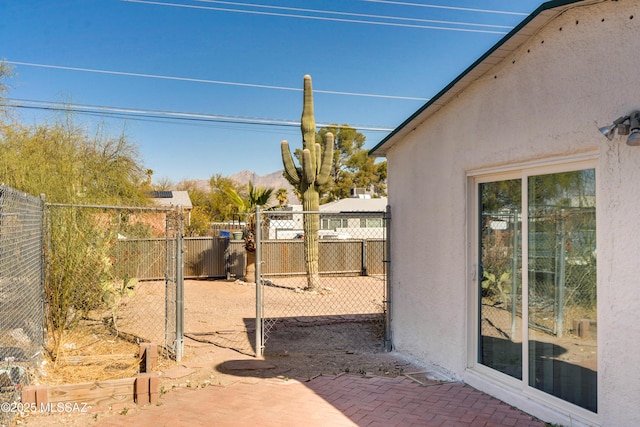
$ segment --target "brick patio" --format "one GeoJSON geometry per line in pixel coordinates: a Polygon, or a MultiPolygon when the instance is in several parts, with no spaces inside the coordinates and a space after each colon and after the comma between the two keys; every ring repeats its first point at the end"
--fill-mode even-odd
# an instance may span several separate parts
{"type": "Polygon", "coordinates": [[[268,427],[297,426],[313,427],[319,426],[457,426],[461,427],[504,426],[544,427],[544,423],[500,401],[461,383],[448,383],[424,386],[404,376],[394,378],[345,374],[336,376],[321,376],[307,382],[277,378],[264,379],[244,378],[226,387],[211,386],[197,389],[183,388],[171,392],[162,397],[160,406],[148,406],[127,415],[113,415],[98,421],[99,426],[260,426],[268,427]]]}

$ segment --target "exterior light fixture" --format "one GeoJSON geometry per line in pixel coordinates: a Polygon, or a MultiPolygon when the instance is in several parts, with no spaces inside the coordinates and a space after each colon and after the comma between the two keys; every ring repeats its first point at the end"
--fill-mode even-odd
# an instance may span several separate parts
{"type": "Polygon", "coordinates": [[[635,111],[627,116],[622,116],[615,120],[611,125],[599,128],[599,130],[609,141],[613,140],[616,132],[620,135],[629,135],[627,139],[627,145],[632,146],[640,146],[640,111],[635,111]]]}
{"type": "Polygon", "coordinates": [[[627,145],[632,146],[640,146],[640,111],[634,111],[630,116],[630,134],[627,140],[627,145]]]}

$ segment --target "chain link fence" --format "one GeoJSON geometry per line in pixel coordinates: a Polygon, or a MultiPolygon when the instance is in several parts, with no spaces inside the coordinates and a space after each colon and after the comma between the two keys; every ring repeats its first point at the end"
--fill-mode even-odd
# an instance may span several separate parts
{"type": "Polygon", "coordinates": [[[114,334],[134,342],[154,342],[164,346],[165,353],[180,357],[182,339],[178,333],[181,290],[182,250],[180,244],[182,235],[183,217],[179,211],[154,208],[113,207],[49,204],[46,209],[47,231],[45,250],[46,254],[46,270],[45,291],[47,299],[46,317],[55,352],[64,331],[77,330],[91,324],[101,323],[114,334]]]}
{"type": "Polygon", "coordinates": [[[262,276],[261,299],[258,303],[262,321],[256,338],[258,355],[264,349],[265,354],[306,353],[342,351],[383,350],[385,339],[385,315],[387,311],[387,277],[386,250],[387,216],[385,212],[335,213],[289,213],[266,211],[261,214],[257,226],[261,229],[256,263],[262,276]],[[318,255],[319,287],[308,289],[303,230],[304,215],[311,220],[319,220],[318,255]]]}
{"type": "Polygon", "coordinates": [[[535,229],[529,232],[529,325],[559,337],[570,332],[578,335],[579,322],[583,319],[596,320],[596,259],[595,208],[567,208],[554,210],[553,215],[547,214],[530,217],[530,223],[535,223],[535,229]]]}
{"type": "MultiPolygon", "coordinates": [[[[116,207],[46,204],[40,199],[0,185],[0,402],[18,402],[20,386],[28,383],[30,374],[43,360],[43,349],[47,350],[57,363],[61,350],[74,343],[66,343],[63,335],[84,330],[95,342],[96,325],[116,336],[123,337],[133,342],[154,342],[160,344],[166,355],[180,360],[182,355],[183,275],[184,264],[182,242],[184,220],[182,211],[175,209],[116,207]]],[[[0,414],[0,424],[10,424],[10,412],[0,414]]]]}
{"type": "MultiPolygon", "coordinates": [[[[43,333],[43,260],[42,250],[43,218],[43,202],[39,199],[3,185],[0,188],[0,403],[19,401],[19,384],[26,384],[28,372],[39,365],[42,359],[43,333]]],[[[11,424],[11,412],[0,412],[0,424],[11,424]]]]}
{"type": "Polygon", "coordinates": [[[521,333],[522,302],[521,249],[521,216],[518,210],[508,212],[484,213],[482,220],[482,265],[481,292],[482,314],[481,325],[483,336],[506,338],[512,341],[520,341],[521,333]]]}
{"type": "MultiPolygon", "coordinates": [[[[528,241],[529,248],[528,275],[529,327],[557,336],[569,333],[578,334],[579,322],[584,319],[596,320],[596,269],[595,236],[595,210],[591,208],[559,209],[552,215],[546,214],[529,216],[529,223],[535,225],[534,229],[530,226],[528,241]]],[[[521,336],[522,298],[521,220],[519,212],[500,212],[496,213],[484,213],[483,218],[482,300],[483,308],[482,328],[486,335],[496,335],[512,339],[521,336]]]]}

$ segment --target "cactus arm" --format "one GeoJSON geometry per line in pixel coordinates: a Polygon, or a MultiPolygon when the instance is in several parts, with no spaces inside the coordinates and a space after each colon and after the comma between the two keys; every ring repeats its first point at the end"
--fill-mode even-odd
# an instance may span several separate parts
{"type": "Polygon", "coordinates": [[[334,140],[334,136],[330,131],[325,134],[324,144],[325,142],[324,153],[318,175],[315,182],[319,185],[323,185],[327,183],[329,179],[331,170],[333,163],[334,140]]]}
{"type": "Polygon", "coordinates": [[[322,154],[321,147],[319,143],[316,143],[314,149],[315,147],[315,154],[316,154],[315,158],[315,162],[316,178],[320,172],[321,166],[322,154]]]}
{"type": "Polygon", "coordinates": [[[298,171],[294,163],[287,141],[283,140],[281,143],[281,149],[282,157],[284,168],[284,174],[288,181],[294,186],[299,185],[300,181],[300,176],[298,171]]]}
{"type": "Polygon", "coordinates": [[[316,179],[316,171],[314,162],[312,158],[311,153],[309,149],[304,149],[302,153],[302,166],[304,177],[303,175],[304,180],[308,185],[312,185],[316,179]]]}
{"type": "MultiPolygon", "coordinates": [[[[312,87],[311,78],[309,75],[305,75],[304,78],[303,101],[303,110],[301,118],[301,130],[303,138],[303,148],[311,150],[313,149],[315,142],[316,122],[315,124],[312,87]]],[[[315,157],[315,153],[311,151],[312,159],[313,161],[315,157]]]]}

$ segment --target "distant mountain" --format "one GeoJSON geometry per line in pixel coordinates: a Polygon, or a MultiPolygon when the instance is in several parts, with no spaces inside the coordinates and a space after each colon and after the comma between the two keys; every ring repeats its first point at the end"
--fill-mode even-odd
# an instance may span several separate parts
{"type": "Polygon", "coordinates": [[[282,170],[261,176],[252,171],[245,170],[227,177],[243,185],[248,185],[249,181],[252,181],[255,187],[260,187],[273,188],[274,192],[281,188],[287,189],[289,199],[288,204],[298,204],[299,202],[293,191],[293,188],[289,182],[284,178],[282,170]]]}
{"type": "MultiPolygon", "coordinates": [[[[252,181],[255,187],[260,187],[273,188],[274,192],[281,188],[287,189],[288,195],[288,204],[298,204],[300,203],[297,198],[290,183],[284,178],[282,170],[261,176],[252,171],[245,170],[226,177],[242,185],[248,185],[249,181],[252,181]]],[[[203,191],[209,191],[210,187],[209,180],[200,179],[190,181],[203,191]]]]}
{"type": "Polygon", "coordinates": [[[258,175],[254,172],[247,170],[242,171],[227,177],[241,184],[248,184],[249,180],[253,182],[254,186],[259,187],[264,187],[277,189],[284,188],[288,190],[293,188],[284,177],[281,170],[262,176],[258,175]]]}

